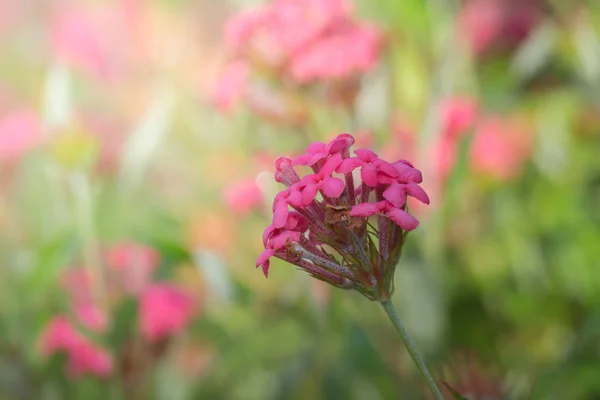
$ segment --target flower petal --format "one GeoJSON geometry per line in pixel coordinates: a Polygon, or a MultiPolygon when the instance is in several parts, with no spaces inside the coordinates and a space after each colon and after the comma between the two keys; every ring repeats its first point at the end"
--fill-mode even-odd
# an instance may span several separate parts
{"type": "Polygon", "coordinates": [[[366,149],[359,149],[354,151],[354,152],[358,157],[358,158],[364,162],[370,163],[375,161],[379,159],[378,158],[377,154],[370,150],[366,149]]]}
{"type": "Polygon", "coordinates": [[[383,193],[383,197],[391,203],[394,207],[401,208],[406,202],[406,191],[405,186],[397,183],[393,183],[383,193]]]}
{"type": "Polygon", "coordinates": [[[319,172],[321,177],[325,178],[326,177],[331,176],[332,174],[335,170],[342,162],[342,158],[341,154],[337,153],[333,155],[328,159],[327,160],[322,167],[319,172]]]}
{"type": "Polygon", "coordinates": [[[340,179],[336,178],[324,178],[322,188],[324,194],[329,197],[333,197],[337,198],[341,195],[343,191],[345,186],[344,182],[340,179]]]}
{"type": "Polygon", "coordinates": [[[399,226],[404,230],[411,231],[418,227],[419,224],[418,220],[411,215],[407,212],[401,209],[393,207],[389,207],[387,211],[387,216],[399,226]]]}
{"type": "Polygon", "coordinates": [[[351,172],[355,169],[363,165],[362,161],[356,157],[352,157],[350,158],[344,159],[336,169],[336,172],[341,173],[347,173],[351,172]]]}
{"type": "Polygon", "coordinates": [[[261,266],[265,277],[267,277],[270,264],[270,257],[272,257],[275,253],[275,251],[271,249],[265,249],[259,256],[256,263],[256,267],[257,267],[261,266]]]}
{"type": "Polygon", "coordinates": [[[275,231],[275,226],[274,228],[273,224],[271,224],[267,226],[263,233],[263,245],[266,247],[268,241],[271,237],[274,231],[275,231]]]}
{"type": "Polygon", "coordinates": [[[362,203],[352,207],[350,214],[351,216],[362,217],[366,217],[371,216],[376,214],[380,212],[378,205],[375,203],[362,203]]]}
{"type": "Polygon", "coordinates": [[[338,153],[343,150],[348,148],[354,144],[354,139],[351,135],[347,134],[341,134],[337,136],[337,137],[327,144],[327,147],[326,147],[328,154],[338,153]]]}
{"type": "Polygon", "coordinates": [[[413,182],[410,182],[406,185],[405,185],[407,193],[411,196],[417,199],[423,203],[426,204],[430,204],[430,200],[426,192],[417,184],[413,182]]]}
{"type": "Polygon", "coordinates": [[[306,185],[302,191],[301,203],[304,207],[305,206],[309,205],[315,198],[318,191],[321,185],[320,184],[312,183],[314,184],[310,184],[306,185]]]}
{"type": "Polygon", "coordinates": [[[372,164],[364,164],[361,170],[361,177],[364,183],[372,187],[376,186],[377,184],[377,169],[376,165],[372,164]]]}
{"type": "Polygon", "coordinates": [[[287,220],[289,212],[288,205],[286,200],[282,199],[274,204],[273,223],[274,228],[280,228],[284,226],[287,220]]]}

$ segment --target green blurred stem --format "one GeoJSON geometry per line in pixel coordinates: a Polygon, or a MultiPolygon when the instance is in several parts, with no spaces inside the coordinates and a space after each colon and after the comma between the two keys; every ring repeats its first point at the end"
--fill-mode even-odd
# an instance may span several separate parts
{"type": "Polygon", "coordinates": [[[444,399],[435,382],[407,331],[395,309],[395,308],[390,300],[381,301],[381,305],[399,333],[401,338],[417,367],[425,379],[428,386],[436,400],[444,400],[444,399]]]}

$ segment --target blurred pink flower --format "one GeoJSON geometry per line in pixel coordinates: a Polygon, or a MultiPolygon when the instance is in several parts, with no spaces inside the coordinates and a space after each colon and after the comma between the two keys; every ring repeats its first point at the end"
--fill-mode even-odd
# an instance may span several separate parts
{"type": "Polygon", "coordinates": [[[156,342],[178,333],[185,328],[190,321],[194,313],[195,307],[194,301],[190,295],[178,288],[172,285],[162,283],[160,284],[154,284],[146,289],[142,294],[140,301],[140,329],[142,336],[151,342],[156,342]]]}
{"type": "Polygon", "coordinates": [[[378,30],[373,27],[365,25],[349,25],[346,27],[338,30],[331,34],[317,40],[311,45],[297,51],[291,60],[289,67],[291,75],[298,82],[305,83],[317,80],[329,80],[344,79],[369,70],[375,65],[378,59],[381,36],[378,30]]]}
{"type": "Polygon", "coordinates": [[[242,61],[234,61],[225,67],[217,81],[213,89],[213,101],[217,108],[223,112],[229,112],[238,104],[243,97],[246,84],[249,74],[249,69],[246,63],[242,61]]]}
{"type": "Polygon", "coordinates": [[[49,356],[59,351],[67,351],[84,340],[80,333],[76,330],[68,319],[61,315],[53,317],[53,318],[43,330],[40,336],[40,350],[43,355],[49,356]]]}
{"type": "Polygon", "coordinates": [[[538,19],[540,8],[537,0],[524,1],[516,0],[469,0],[461,11],[459,18],[460,32],[473,51],[478,54],[483,52],[496,45],[514,45],[525,39],[538,19]]]}
{"type": "MultiPolygon", "coordinates": [[[[240,58],[259,69],[266,67],[278,73],[282,72],[289,75],[298,83],[306,83],[318,80],[338,80],[351,78],[372,68],[378,59],[381,36],[379,31],[374,27],[354,21],[348,1],[342,0],[274,0],[271,4],[233,16],[226,24],[224,31],[226,45],[235,58],[240,58]]],[[[223,90],[223,93],[237,93],[239,90],[223,90]]],[[[230,95],[222,97],[226,99],[237,97],[230,95]]],[[[240,71],[234,71],[236,76],[240,76],[240,71]]],[[[235,87],[240,85],[225,85],[235,87]]]]}
{"type": "Polygon", "coordinates": [[[88,373],[102,378],[106,378],[111,374],[113,367],[113,363],[111,355],[104,349],[88,341],[82,341],[70,349],[67,367],[67,372],[72,378],[77,378],[88,373]]]}
{"type": "Polygon", "coordinates": [[[474,98],[464,97],[451,97],[442,101],[440,106],[442,135],[449,138],[455,139],[466,133],[467,130],[472,127],[477,116],[477,102],[474,98]]]}
{"type": "Polygon", "coordinates": [[[93,7],[86,7],[77,2],[72,4],[58,4],[50,35],[52,50],[60,59],[97,77],[105,80],[113,78],[122,71],[124,58],[129,54],[127,47],[134,32],[126,23],[131,21],[133,9],[126,3],[104,4],[93,7]]]}
{"type": "Polygon", "coordinates": [[[134,242],[121,242],[110,247],[106,253],[106,260],[108,265],[117,275],[117,284],[123,287],[128,293],[138,295],[151,283],[153,274],[161,262],[159,253],[152,248],[143,244],[134,242]]]}
{"type": "Polygon", "coordinates": [[[242,216],[246,215],[253,210],[261,207],[263,203],[263,195],[254,178],[250,178],[239,182],[228,185],[224,190],[223,195],[228,207],[236,214],[242,216]]]}
{"type": "Polygon", "coordinates": [[[530,152],[530,133],[521,125],[505,118],[492,116],[484,119],[478,123],[470,151],[471,162],[476,172],[489,175],[500,180],[508,180],[516,176],[520,171],[524,161],[530,152]]]}
{"type": "Polygon", "coordinates": [[[67,370],[70,376],[76,378],[88,373],[101,377],[106,377],[112,372],[112,358],[108,352],[91,342],[77,331],[68,319],[61,315],[57,315],[51,320],[42,332],[40,336],[40,350],[43,355],[48,357],[60,352],[66,354],[68,359],[67,370]]]}
{"type": "Polygon", "coordinates": [[[74,312],[80,323],[89,330],[95,332],[105,332],[108,327],[108,319],[106,313],[97,305],[90,301],[91,302],[79,302],[74,305],[74,312]]]}
{"type": "Polygon", "coordinates": [[[40,119],[33,111],[26,109],[18,109],[10,112],[0,118],[0,159],[7,159],[12,160],[17,159],[40,142],[42,129],[40,119]]]}

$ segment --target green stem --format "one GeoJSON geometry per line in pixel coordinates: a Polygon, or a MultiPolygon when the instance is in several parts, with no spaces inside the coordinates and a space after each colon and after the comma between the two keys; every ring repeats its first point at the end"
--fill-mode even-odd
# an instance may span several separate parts
{"type": "Polygon", "coordinates": [[[390,300],[381,301],[381,304],[400,335],[400,336],[417,367],[425,379],[430,390],[436,400],[444,400],[444,399],[435,382],[409,335],[407,331],[390,300]]]}

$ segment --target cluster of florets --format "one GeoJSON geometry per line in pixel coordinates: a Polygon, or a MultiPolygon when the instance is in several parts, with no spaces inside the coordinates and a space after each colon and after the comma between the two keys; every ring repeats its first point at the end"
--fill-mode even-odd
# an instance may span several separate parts
{"type": "Polygon", "coordinates": [[[327,144],[316,142],[309,146],[306,153],[294,159],[282,157],[276,161],[275,179],[288,187],[276,195],[273,204],[273,222],[266,229],[263,235],[264,252],[258,257],[257,264],[267,276],[271,257],[276,257],[300,267],[314,277],[338,287],[357,290],[372,300],[384,300],[393,293],[393,274],[408,232],[418,227],[418,220],[407,211],[407,196],[411,196],[428,205],[430,199],[419,185],[422,181],[421,172],[405,159],[390,163],[381,159],[373,152],[367,149],[354,150],[355,157],[350,157],[350,148],[355,140],[350,134],[341,134],[327,144]],[[297,165],[308,165],[314,172],[301,178],[293,167],[297,165]],[[355,180],[353,172],[360,169],[360,179],[355,180]]]}

